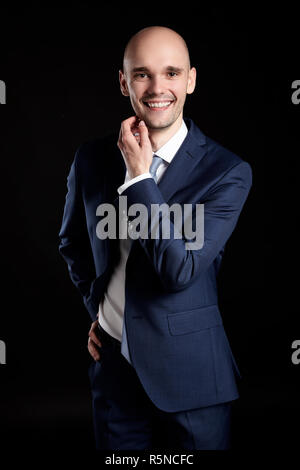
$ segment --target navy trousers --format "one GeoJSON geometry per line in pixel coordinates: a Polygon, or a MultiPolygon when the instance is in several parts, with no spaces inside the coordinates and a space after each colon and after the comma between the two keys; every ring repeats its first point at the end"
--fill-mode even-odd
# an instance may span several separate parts
{"type": "Polygon", "coordinates": [[[96,449],[101,450],[163,450],[167,449],[214,450],[222,450],[229,449],[231,445],[231,424],[232,402],[224,403],[208,407],[177,412],[166,412],[156,407],[146,393],[134,369],[121,354],[121,343],[106,332],[99,326],[99,337],[102,344],[99,361],[95,361],[90,365],[89,374],[92,395],[93,415],[96,449]]]}

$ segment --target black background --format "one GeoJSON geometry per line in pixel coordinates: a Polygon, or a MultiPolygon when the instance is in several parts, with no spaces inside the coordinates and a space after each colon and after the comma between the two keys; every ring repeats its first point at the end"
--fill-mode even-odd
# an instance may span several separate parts
{"type": "Polygon", "coordinates": [[[23,6],[13,11],[1,11],[1,39],[0,79],[5,81],[7,89],[7,104],[0,107],[1,251],[2,282],[0,336],[7,346],[7,365],[0,365],[1,400],[0,405],[0,449],[25,447],[29,454],[42,447],[54,452],[74,448],[90,453],[94,448],[91,405],[87,368],[91,361],[86,346],[90,320],[79,295],[69,279],[66,265],[58,252],[58,238],[66,191],[66,178],[77,147],[84,141],[118,130],[121,121],[133,114],[128,100],[120,94],[118,78],[124,46],[131,35],[147,25],[167,25],[183,35],[190,49],[192,63],[197,69],[197,88],[187,99],[184,116],[191,117],[202,131],[249,162],[253,171],[253,186],[236,229],[227,245],[219,282],[221,309],[226,330],[243,377],[240,387],[241,397],[234,406],[234,448],[236,452],[271,451],[278,447],[291,450],[296,446],[299,421],[299,367],[291,363],[291,343],[300,337],[298,314],[298,242],[296,228],[298,215],[297,162],[299,155],[299,124],[300,108],[291,103],[291,82],[297,79],[296,12],[289,9],[264,12],[260,9],[198,6],[163,8],[154,4],[113,6],[105,9],[83,2],[69,8],[23,6]]]}

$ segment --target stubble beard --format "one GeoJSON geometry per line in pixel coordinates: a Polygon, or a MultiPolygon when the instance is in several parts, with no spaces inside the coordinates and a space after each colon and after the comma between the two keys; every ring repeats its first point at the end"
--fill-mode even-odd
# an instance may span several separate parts
{"type": "Polygon", "coordinates": [[[182,109],[177,109],[176,111],[175,109],[173,114],[166,122],[162,122],[157,124],[153,123],[149,118],[148,120],[146,116],[142,119],[144,120],[147,127],[151,130],[163,130],[169,128],[176,122],[180,115],[182,111],[182,109]]]}

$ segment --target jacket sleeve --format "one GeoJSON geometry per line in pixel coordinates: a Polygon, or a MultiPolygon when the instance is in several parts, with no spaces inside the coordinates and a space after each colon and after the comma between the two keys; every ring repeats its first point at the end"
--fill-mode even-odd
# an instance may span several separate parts
{"type": "MultiPolygon", "coordinates": [[[[252,182],[252,173],[250,165],[243,161],[234,166],[224,174],[216,184],[208,192],[202,201],[195,201],[204,205],[204,241],[200,249],[186,249],[186,240],[183,235],[178,239],[178,230],[169,217],[168,223],[170,227],[170,237],[166,239],[162,237],[151,238],[151,204],[165,204],[163,196],[153,179],[146,179],[136,183],[125,190],[123,194],[127,196],[127,202],[128,206],[135,203],[139,203],[147,206],[148,220],[146,224],[142,223],[149,232],[138,238],[166,290],[175,291],[185,289],[201,275],[213,262],[226,243],[235,227],[243,206],[247,198],[252,182]]],[[[157,226],[162,225],[164,217],[160,217],[157,226]]],[[[162,229],[160,226],[160,234],[162,229]]]]}
{"type": "Polygon", "coordinates": [[[78,182],[77,173],[77,161],[81,148],[80,146],[75,155],[67,180],[67,191],[61,228],[59,234],[59,251],[67,264],[70,277],[72,281],[82,295],[84,303],[94,321],[96,318],[97,313],[89,301],[91,285],[95,277],[95,270],[87,228],[81,189],[78,182]]]}

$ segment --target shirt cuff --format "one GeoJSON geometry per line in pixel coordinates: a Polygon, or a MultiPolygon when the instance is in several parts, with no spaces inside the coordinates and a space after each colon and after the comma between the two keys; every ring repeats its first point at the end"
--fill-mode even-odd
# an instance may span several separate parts
{"type": "Polygon", "coordinates": [[[121,194],[126,189],[133,184],[147,178],[152,178],[152,175],[149,173],[144,173],[142,174],[137,176],[133,178],[126,182],[117,189],[118,193],[121,194]]]}

